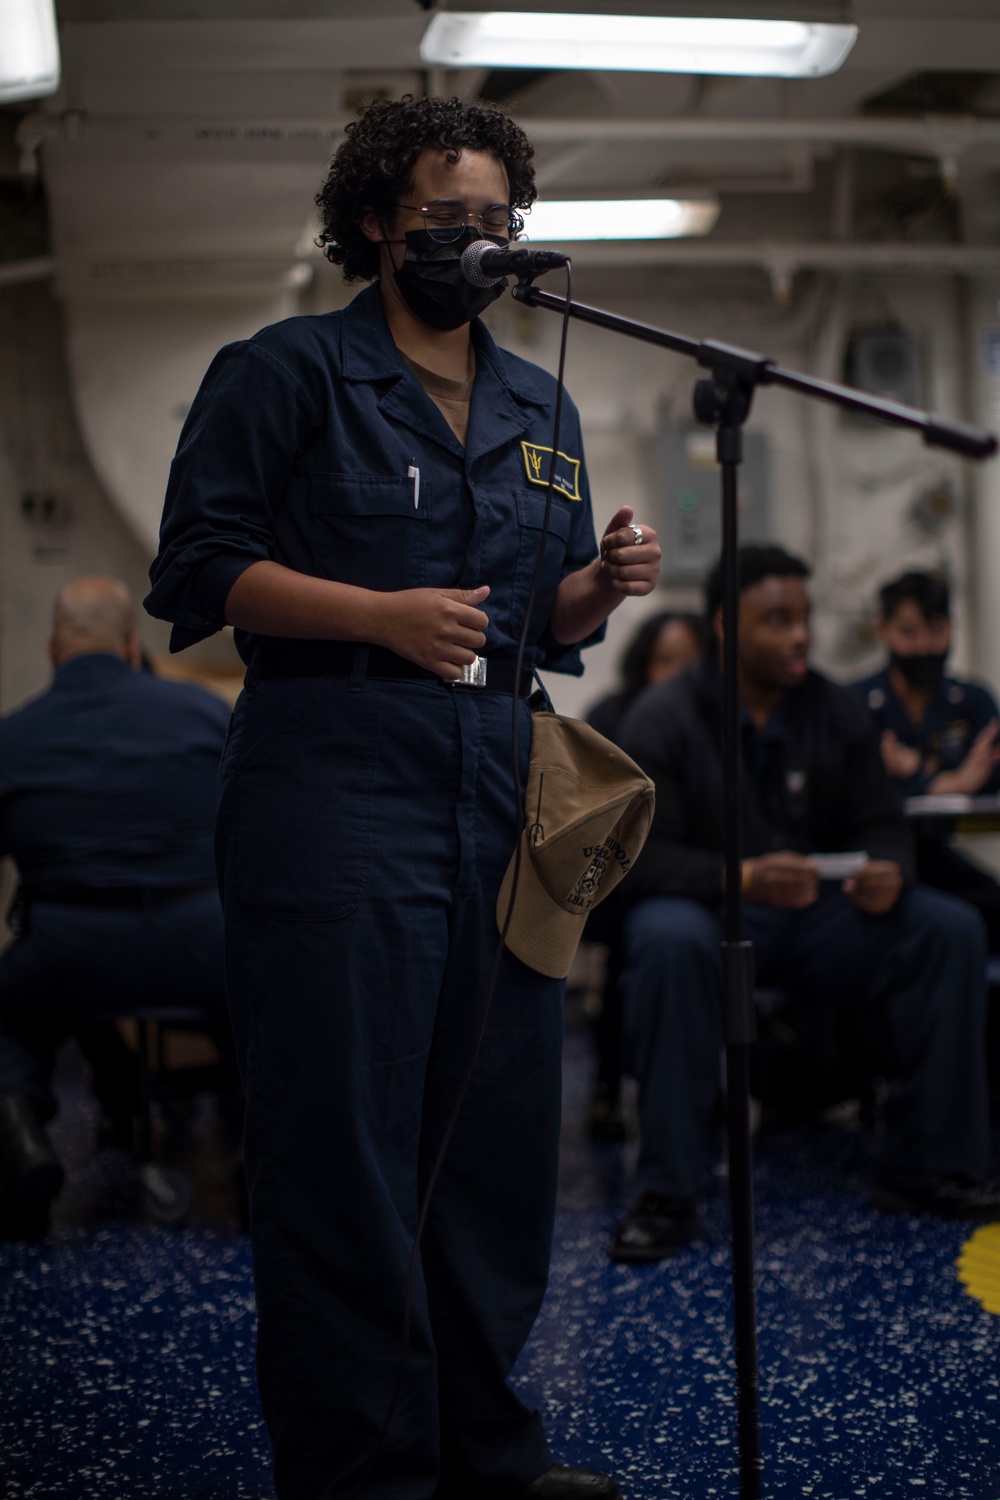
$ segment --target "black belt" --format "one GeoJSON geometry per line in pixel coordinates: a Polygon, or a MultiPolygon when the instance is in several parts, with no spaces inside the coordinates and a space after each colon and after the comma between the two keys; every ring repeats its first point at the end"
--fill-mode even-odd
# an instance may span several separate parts
{"type": "Polygon", "coordinates": [[[479,658],[481,680],[473,680],[477,674],[468,671],[465,681],[450,684],[436,674],[383,647],[342,642],[270,639],[259,648],[251,675],[261,679],[332,676],[385,679],[390,680],[413,680],[463,688],[481,688],[526,697],[532,692],[533,674],[530,669],[522,669],[518,684],[515,688],[515,661],[500,657],[479,658]]]}
{"type": "Polygon", "coordinates": [[[17,894],[18,904],[46,903],[113,910],[140,910],[167,905],[215,892],[217,888],[214,883],[167,887],[114,887],[56,886],[42,890],[21,887],[17,894]]]}

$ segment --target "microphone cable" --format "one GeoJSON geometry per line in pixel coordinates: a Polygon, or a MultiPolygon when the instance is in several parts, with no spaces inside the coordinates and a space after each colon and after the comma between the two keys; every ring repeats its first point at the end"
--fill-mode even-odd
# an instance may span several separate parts
{"type": "MultiPolygon", "coordinates": [[[[391,1424],[397,1408],[409,1362],[413,1301],[419,1256],[433,1196],[453,1134],[478,1061],[494,997],[497,980],[517,894],[521,867],[521,837],[516,838],[511,888],[490,970],[473,1049],[430,1171],[419,1214],[406,1276],[401,1348],[397,1378],[378,1439],[364,1465],[350,1500],[358,1500],[371,1469],[387,1448],[391,1424]]],[[[540,541],[530,584],[515,665],[515,689],[520,682],[529,631],[549,533],[563,404],[565,366],[573,291],[572,262],[566,258],[566,303],[562,322],[553,423],[552,448],[540,541]]],[[[516,821],[523,826],[526,816],[519,758],[519,714],[521,699],[516,691],[512,695],[511,766],[516,821]]]]}

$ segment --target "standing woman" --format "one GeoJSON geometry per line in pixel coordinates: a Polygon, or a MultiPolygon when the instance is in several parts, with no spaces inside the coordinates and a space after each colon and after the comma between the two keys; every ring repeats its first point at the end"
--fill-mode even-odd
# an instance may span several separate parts
{"type": "MultiPolygon", "coordinates": [[[[258,1377],[281,1499],[461,1496],[616,1497],[611,1478],[554,1465],[540,1422],[506,1384],[544,1295],[551,1241],[559,1116],[562,987],[505,952],[479,1058],[432,1200],[414,1283],[409,1355],[388,1438],[379,1440],[398,1376],[407,1273],[422,1193],[473,1051],[497,935],[496,893],[520,831],[510,771],[512,694],[526,700],[531,674],[516,682],[514,661],[542,527],[556,385],[542,370],[498,349],[477,316],[504,287],[479,292],[462,279],[459,256],[483,236],[503,245],[535,198],[529,141],[500,109],[481,101],[406,98],[372,103],[348,129],[319,198],[327,255],[350,280],[376,281],[340,313],[290,319],[223,350],[212,364],[187,420],[172,469],[148,609],[175,622],[175,650],[231,623],[248,668],[224,760],[218,828],[230,1005],[247,1087],[246,1153],[259,1324],[258,1377]],[[478,655],[487,662],[484,687],[457,681],[478,655]]],[[[565,402],[550,527],[525,664],[579,674],[579,646],[600,639],[604,620],[624,596],[653,589],[661,556],[655,533],[621,509],[596,547],[577,413],[565,402]]],[[[520,764],[527,774],[532,714],[520,708],[520,764]]]]}

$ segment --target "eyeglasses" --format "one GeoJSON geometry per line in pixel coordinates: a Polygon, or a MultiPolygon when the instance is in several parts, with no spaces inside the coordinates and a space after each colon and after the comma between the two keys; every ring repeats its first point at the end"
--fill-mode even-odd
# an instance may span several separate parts
{"type": "Polygon", "coordinates": [[[451,243],[461,237],[467,227],[474,227],[481,234],[504,239],[517,235],[523,227],[522,217],[506,204],[491,205],[481,214],[470,213],[460,200],[438,199],[421,206],[400,203],[398,207],[422,214],[427,232],[439,243],[451,243]]]}

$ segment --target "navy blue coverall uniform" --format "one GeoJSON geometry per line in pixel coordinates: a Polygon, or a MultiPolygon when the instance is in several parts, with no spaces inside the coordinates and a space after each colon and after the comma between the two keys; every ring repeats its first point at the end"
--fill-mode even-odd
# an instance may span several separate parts
{"type": "MultiPolygon", "coordinates": [[[[917,726],[908,715],[893,686],[887,667],[852,686],[870,711],[880,731],[891,729],[902,743],[920,751],[923,764],[910,778],[896,782],[905,797],[926,795],[936,774],[957,769],[967,756],[976,737],[1000,712],[991,693],[980,684],[943,676],[933,690],[922,722],[917,726]]],[[[990,952],[1000,953],[1000,882],[952,844],[947,826],[916,823],[916,867],[919,881],[950,892],[976,905],[986,920],[990,952]]],[[[980,795],[995,794],[1000,788],[1000,767],[996,768],[980,790],[980,795]]]]}
{"type": "MultiPolygon", "coordinates": [[[[710,1183],[712,1131],[720,1089],[719,1057],[723,1042],[721,956],[723,866],[721,688],[717,658],[641,694],[622,724],[621,743],[656,782],[656,810],[649,838],[623,891],[632,908],[626,920],[622,987],[627,1058],[640,1087],[641,1152],[636,1182],[642,1191],[686,1197],[701,1197],[710,1183]]],[[[978,1182],[989,1167],[989,1119],[984,1047],[986,1021],[985,932],[976,909],[950,896],[911,883],[885,915],[865,914],[833,883],[822,883],[818,900],[801,911],[743,902],[743,935],[754,943],[757,978],[823,1002],[844,1005],[883,1003],[889,1018],[895,1068],[886,1100],[882,1169],[903,1176],[954,1176],[978,1182]]],[[[744,791],[742,849],[747,857],[785,848],[803,854],[855,849],[898,864],[912,878],[911,842],[869,718],[850,690],[810,671],[801,685],[789,690],[762,729],[744,711],[743,738],[744,791]]]]}
{"type": "MultiPolygon", "coordinates": [[[[933,690],[922,722],[917,726],[908,715],[892,684],[888,668],[852,684],[853,690],[865,703],[881,731],[892,730],[902,744],[920,750],[923,764],[911,777],[897,783],[905,796],[925,795],[937,773],[956,770],[966,758],[977,735],[991,720],[1000,716],[995,700],[986,688],[973,682],[942,676],[933,690]]],[[[982,789],[983,795],[1000,791],[1000,770],[998,766],[982,789]]]]}
{"type": "Polygon", "coordinates": [[[20,1092],[31,1098],[43,1119],[54,1115],[56,1104],[49,1085],[53,1049],[69,1030],[145,1006],[196,1005],[212,1009],[225,1026],[222,918],[214,870],[212,838],[217,781],[230,713],[221,699],[195,685],[160,680],[108,652],[76,656],[59,667],[49,690],[0,721],[0,852],[13,856],[25,897],[20,936],[0,954],[0,1093],[20,1092]]]}
{"type": "MultiPolygon", "coordinates": [[[[217,835],[226,921],[229,998],[248,1090],[246,1153],[259,1325],[257,1374],[282,1498],[352,1495],[381,1431],[399,1371],[406,1275],[422,1191],[472,1052],[497,935],[495,898],[524,817],[513,805],[509,694],[446,684],[382,649],[238,637],[249,668],[226,751],[217,835]]],[[[374,285],[339,313],[288,320],[219,353],[194,403],[174,459],[148,609],[175,622],[177,648],[221,627],[230,587],[248,565],[267,557],[304,573],[376,590],[489,585],[486,662],[513,658],[540,540],[556,384],[545,372],[497,348],[478,320],[471,325],[477,366],[465,449],[396,350],[374,285]]],[[[416,1278],[409,1360],[388,1443],[365,1477],[365,1496],[429,1497],[477,1478],[511,1488],[530,1483],[553,1462],[539,1420],[505,1384],[545,1293],[554,1206],[559,1112],[562,986],[504,954],[479,1061],[435,1191],[416,1278]]],[[[580,655],[546,632],[559,580],[597,555],[577,415],[565,404],[552,521],[528,644],[528,664],[578,674],[580,655]]],[[[517,706],[521,774],[527,771],[531,715],[526,700],[517,706]]]]}

